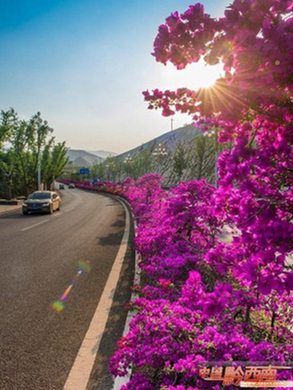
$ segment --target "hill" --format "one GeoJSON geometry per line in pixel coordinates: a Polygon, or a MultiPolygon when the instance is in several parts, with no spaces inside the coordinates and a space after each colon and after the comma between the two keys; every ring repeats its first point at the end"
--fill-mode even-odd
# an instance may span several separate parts
{"type": "Polygon", "coordinates": [[[201,134],[200,130],[195,128],[193,124],[190,124],[163,134],[135,148],[131,149],[116,156],[117,159],[122,160],[128,156],[132,157],[142,152],[147,150],[152,151],[156,148],[158,144],[162,144],[168,153],[173,154],[176,148],[179,144],[188,146],[192,141],[196,137],[201,134]]]}
{"type": "Polygon", "coordinates": [[[118,178],[123,177],[126,175],[137,178],[148,172],[156,172],[164,176],[164,184],[171,185],[182,180],[200,179],[205,178],[212,183],[216,181],[215,158],[219,150],[215,140],[215,136],[204,136],[201,130],[190,124],[165,133],[145,143],[140,146],[129,150],[114,157],[116,161],[116,175],[113,171],[113,179],[115,180],[119,170],[125,172],[122,174],[118,174],[118,178]]]}
{"type": "Polygon", "coordinates": [[[67,154],[69,158],[69,162],[71,162],[73,166],[77,166],[88,167],[94,164],[100,163],[105,159],[101,157],[83,150],[75,149],[69,149],[67,153],[67,154]]]}
{"type": "Polygon", "coordinates": [[[113,152],[101,150],[93,151],[88,151],[77,149],[69,149],[67,155],[68,153],[69,160],[73,166],[81,166],[88,167],[94,164],[100,163],[109,157],[114,157],[119,160],[124,160],[128,156],[134,156],[144,151],[153,151],[158,144],[162,144],[171,155],[175,150],[178,144],[189,145],[194,138],[200,134],[200,131],[192,125],[187,125],[180,128],[170,131],[151,140],[135,148],[119,154],[113,152]]]}
{"type": "Polygon", "coordinates": [[[118,154],[110,151],[98,150],[96,151],[88,151],[88,152],[104,159],[106,159],[108,157],[113,157],[117,155],[118,154]]]}
{"type": "MultiPolygon", "coordinates": [[[[115,181],[119,181],[128,176],[137,178],[149,172],[156,172],[164,176],[166,185],[171,185],[182,180],[187,180],[205,178],[212,183],[216,181],[215,158],[220,149],[216,141],[215,136],[204,136],[199,128],[195,128],[193,124],[189,124],[163,134],[141,145],[126,151],[117,155],[112,154],[112,159],[103,166],[99,167],[99,171],[96,172],[97,177],[104,179],[109,179],[115,181]],[[164,153],[158,153],[160,146],[164,153]]],[[[73,166],[78,167],[89,167],[94,164],[103,163],[106,159],[96,155],[99,151],[92,153],[82,150],[74,150],[70,149],[68,153],[73,166]]]]}

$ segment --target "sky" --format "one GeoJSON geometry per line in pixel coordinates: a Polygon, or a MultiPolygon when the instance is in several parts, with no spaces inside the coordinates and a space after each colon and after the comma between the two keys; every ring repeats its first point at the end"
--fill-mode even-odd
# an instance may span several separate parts
{"type": "MultiPolygon", "coordinates": [[[[158,27],[174,11],[183,12],[196,1],[175,0],[0,0],[0,110],[7,110],[13,106],[20,118],[27,119],[39,111],[53,129],[57,141],[66,141],[66,145],[74,149],[97,150],[106,150],[118,153],[124,152],[164,133],[170,130],[171,124],[170,118],[162,117],[159,111],[148,110],[141,91],[154,88],[171,89],[179,87],[195,87],[200,80],[209,77],[209,69],[201,67],[191,67],[185,71],[177,71],[172,65],[167,67],[157,62],[151,54],[158,27]]],[[[216,17],[222,16],[230,0],[204,0],[205,11],[216,17]]],[[[174,117],[173,127],[177,128],[192,121],[188,118],[177,113],[174,117]]]]}

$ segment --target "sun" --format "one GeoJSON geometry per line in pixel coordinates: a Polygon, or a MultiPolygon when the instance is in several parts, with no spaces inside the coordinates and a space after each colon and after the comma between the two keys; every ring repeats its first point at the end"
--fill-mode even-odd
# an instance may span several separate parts
{"type": "Polygon", "coordinates": [[[162,70],[162,75],[165,86],[169,89],[175,89],[185,87],[193,90],[197,90],[201,88],[208,88],[212,87],[219,78],[223,77],[224,73],[223,68],[223,64],[219,64],[211,66],[206,64],[202,59],[198,63],[194,64],[187,65],[185,69],[181,70],[177,70],[173,65],[168,63],[162,70]]]}

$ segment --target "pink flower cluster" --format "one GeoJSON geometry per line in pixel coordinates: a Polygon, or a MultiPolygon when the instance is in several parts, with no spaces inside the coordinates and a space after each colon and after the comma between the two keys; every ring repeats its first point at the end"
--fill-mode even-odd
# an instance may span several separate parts
{"type": "Polygon", "coordinates": [[[292,75],[293,47],[292,30],[293,20],[290,16],[292,11],[292,2],[288,0],[235,0],[225,11],[225,17],[218,19],[212,18],[204,12],[203,6],[198,3],[192,6],[184,13],[173,12],[160,27],[154,43],[154,55],[157,61],[164,63],[170,61],[179,69],[184,68],[187,64],[198,61],[201,57],[210,65],[222,62],[225,70],[225,77],[219,80],[213,89],[206,90],[202,89],[196,92],[181,88],[176,91],[168,91],[162,92],[156,89],[151,92],[144,92],[145,100],[149,102],[149,108],[160,108],[165,116],[172,115],[176,111],[194,113],[197,120],[201,116],[210,116],[220,111],[225,119],[238,119],[243,109],[254,108],[274,104],[282,107],[290,102],[290,95],[292,91],[292,75]]]}

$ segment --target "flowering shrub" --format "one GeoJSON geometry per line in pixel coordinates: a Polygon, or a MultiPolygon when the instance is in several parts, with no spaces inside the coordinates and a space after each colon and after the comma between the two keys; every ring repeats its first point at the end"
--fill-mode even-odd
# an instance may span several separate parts
{"type": "Polygon", "coordinates": [[[158,204],[155,205],[156,200],[163,196],[164,192],[161,187],[163,179],[160,175],[153,173],[144,176],[137,180],[137,182],[130,178],[127,178],[123,183],[123,193],[129,201],[133,206],[134,213],[138,219],[147,219],[150,217],[149,214],[153,213],[154,209],[158,209],[158,204]]]}
{"type": "Polygon", "coordinates": [[[215,19],[206,14],[201,4],[195,4],[182,14],[173,12],[160,27],[154,43],[154,57],[163,63],[171,61],[179,70],[203,57],[208,64],[223,62],[225,74],[212,89],[193,91],[183,88],[173,91],[145,91],[144,96],[150,107],[161,109],[164,116],[172,115],[176,111],[188,113],[204,128],[215,128],[219,133],[219,142],[231,144],[231,148],[221,153],[218,159],[219,188],[214,188],[205,181],[193,181],[181,184],[167,192],[161,189],[159,176],[152,175],[124,183],[122,191],[128,198],[138,219],[136,246],[141,256],[142,284],[139,290],[139,296],[131,305],[136,314],[131,322],[128,334],[120,341],[118,349],[110,362],[113,375],[124,375],[130,367],[134,372],[123,390],[184,389],[221,389],[219,383],[204,381],[199,375],[199,368],[207,362],[259,361],[284,363],[292,358],[292,288],[292,267],[286,259],[292,248],[292,113],[289,102],[292,97],[292,2],[288,0],[235,0],[227,9],[223,18],[215,19]],[[221,241],[221,229],[228,225],[237,232],[228,243],[221,241]]]}
{"type": "MultiPolygon", "coordinates": [[[[215,244],[218,225],[217,219],[212,215],[212,208],[209,204],[214,188],[203,180],[182,183],[177,187],[171,190],[165,196],[154,203],[157,207],[157,211],[151,215],[148,219],[141,222],[138,227],[136,243],[137,249],[141,254],[143,259],[140,265],[147,277],[157,281],[161,287],[170,284],[177,287],[172,289],[173,293],[178,290],[179,286],[188,276],[188,272],[203,265],[204,255],[208,249],[215,244]]],[[[150,286],[147,286],[148,293],[150,295],[150,286]]]]}
{"type": "MultiPolygon", "coordinates": [[[[142,256],[141,266],[144,283],[139,290],[140,296],[133,302],[132,307],[137,313],[131,323],[129,333],[119,342],[119,349],[112,358],[111,365],[112,372],[116,375],[124,375],[129,367],[135,368],[132,377],[124,389],[150,389],[165,388],[172,389],[175,383],[183,389],[205,389],[218,388],[200,379],[198,375],[200,366],[209,361],[273,361],[284,362],[289,359],[292,352],[289,342],[292,335],[288,328],[290,317],[290,302],[287,287],[280,290],[274,284],[270,290],[262,290],[261,277],[252,286],[250,269],[245,256],[241,251],[242,246],[253,259],[255,254],[249,252],[250,245],[237,244],[242,236],[236,236],[230,245],[222,243],[219,238],[221,222],[215,215],[215,203],[219,192],[203,180],[184,183],[164,194],[155,187],[154,192],[148,194],[152,199],[154,206],[154,213],[150,212],[150,206],[146,209],[139,207],[139,217],[141,221],[138,226],[136,244],[138,250],[142,256]]],[[[270,253],[257,254],[271,264],[270,253]]],[[[129,191],[133,196],[132,201],[135,205],[134,183],[132,182],[129,191]]],[[[138,204],[144,198],[139,191],[138,204]]],[[[148,175],[141,181],[146,183],[148,175]]],[[[282,267],[282,273],[288,278],[282,267]]]]}
{"type": "Polygon", "coordinates": [[[144,92],[146,100],[150,102],[149,108],[162,108],[163,115],[171,115],[176,111],[202,116],[211,116],[215,113],[221,112],[222,119],[239,119],[242,115],[242,109],[260,109],[272,104],[276,107],[285,107],[290,100],[292,68],[292,20],[289,16],[292,11],[292,2],[288,0],[235,0],[225,11],[225,17],[218,19],[214,19],[204,12],[204,7],[198,3],[189,7],[182,15],[177,12],[172,13],[160,27],[154,43],[154,55],[157,61],[164,63],[170,61],[179,69],[183,69],[188,63],[197,62],[202,56],[207,64],[216,64],[221,61],[224,65],[225,77],[219,80],[215,87],[207,91],[203,89],[195,92],[182,87],[176,91],[167,91],[163,92],[157,90],[144,92]]]}

